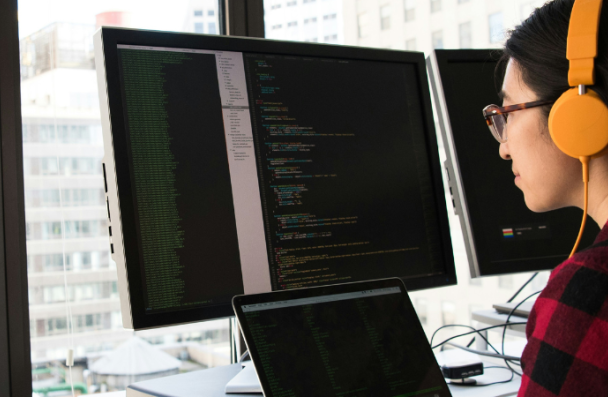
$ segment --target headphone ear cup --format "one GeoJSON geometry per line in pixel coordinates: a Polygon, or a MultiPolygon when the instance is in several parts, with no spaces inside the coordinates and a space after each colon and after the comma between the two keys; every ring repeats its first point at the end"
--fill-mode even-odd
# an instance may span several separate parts
{"type": "Polygon", "coordinates": [[[579,95],[577,87],[565,92],[552,107],[549,117],[549,130],[553,141],[562,152],[574,158],[587,157],[595,157],[608,153],[608,108],[594,90],[588,90],[585,95],[579,95]]]}

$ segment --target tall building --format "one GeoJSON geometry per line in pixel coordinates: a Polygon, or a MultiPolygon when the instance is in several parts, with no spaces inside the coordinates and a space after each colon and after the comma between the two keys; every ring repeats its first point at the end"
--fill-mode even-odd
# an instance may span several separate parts
{"type": "MultiPolygon", "coordinates": [[[[31,356],[34,373],[34,389],[62,383],[63,364],[68,348],[73,347],[77,364],[74,374],[75,381],[86,381],[83,372],[89,364],[133,336],[133,331],[122,329],[116,267],[110,256],[105,198],[102,170],[103,146],[93,48],[94,25],[63,23],[54,23],[20,40],[24,175],[31,348],[31,356]]],[[[182,371],[229,364],[228,321],[221,320],[138,332],[136,334],[184,361],[182,371]]],[[[89,392],[99,390],[99,385],[90,385],[89,392]]]]}
{"type": "Polygon", "coordinates": [[[189,2],[183,27],[183,31],[186,32],[210,34],[220,34],[218,19],[218,0],[191,0],[189,2]]]}
{"type": "Polygon", "coordinates": [[[265,37],[271,39],[326,43],[335,44],[344,44],[343,11],[343,3],[347,4],[351,0],[266,0],[264,4],[265,14],[265,37]]]}
{"type": "Polygon", "coordinates": [[[344,43],[349,45],[429,52],[435,48],[489,48],[501,46],[505,36],[505,32],[530,15],[534,8],[543,4],[545,0],[427,0],[353,0],[343,2],[344,28],[344,43]]]}

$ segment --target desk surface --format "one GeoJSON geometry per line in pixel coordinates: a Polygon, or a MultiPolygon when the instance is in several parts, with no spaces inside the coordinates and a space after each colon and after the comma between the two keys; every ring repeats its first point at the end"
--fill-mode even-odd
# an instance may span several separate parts
{"type": "MultiPolygon", "coordinates": [[[[241,370],[240,363],[226,366],[214,368],[140,382],[130,385],[126,392],[126,397],[194,397],[198,396],[213,397],[250,397],[261,396],[261,394],[225,394],[224,389],[227,382],[241,370]]],[[[519,377],[515,376],[512,382],[484,387],[477,387],[449,385],[450,391],[454,397],[485,397],[492,396],[503,397],[516,395],[520,382],[519,377]]],[[[497,370],[489,376],[484,374],[485,382],[508,379],[510,375],[504,370],[497,370]]],[[[481,381],[483,377],[477,377],[481,381]]]]}

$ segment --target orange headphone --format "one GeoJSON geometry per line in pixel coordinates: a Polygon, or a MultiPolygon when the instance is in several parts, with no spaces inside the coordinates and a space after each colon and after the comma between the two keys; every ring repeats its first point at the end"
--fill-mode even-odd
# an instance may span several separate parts
{"type": "Polygon", "coordinates": [[[577,240],[570,256],[576,252],[584,230],[587,214],[588,200],[589,160],[608,154],[608,109],[596,92],[586,87],[595,84],[594,60],[597,56],[597,47],[600,13],[602,5],[602,0],[575,0],[570,20],[567,42],[567,58],[570,62],[568,78],[571,89],[562,94],[553,106],[549,116],[549,130],[553,141],[562,152],[581,161],[583,169],[584,195],[584,213],[580,231],[577,240]]]}

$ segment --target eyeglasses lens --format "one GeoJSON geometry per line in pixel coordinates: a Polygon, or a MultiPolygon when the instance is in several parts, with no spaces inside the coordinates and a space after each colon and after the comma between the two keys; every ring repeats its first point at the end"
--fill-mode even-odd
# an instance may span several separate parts
{"type": "Polygon", "coordinates": [[[506,142],[506,119],[503,114],[497,114],[491,116],[491,121],[493,125],[489,126],[492,133],[497,140],[502,143],[506,142]]]}

